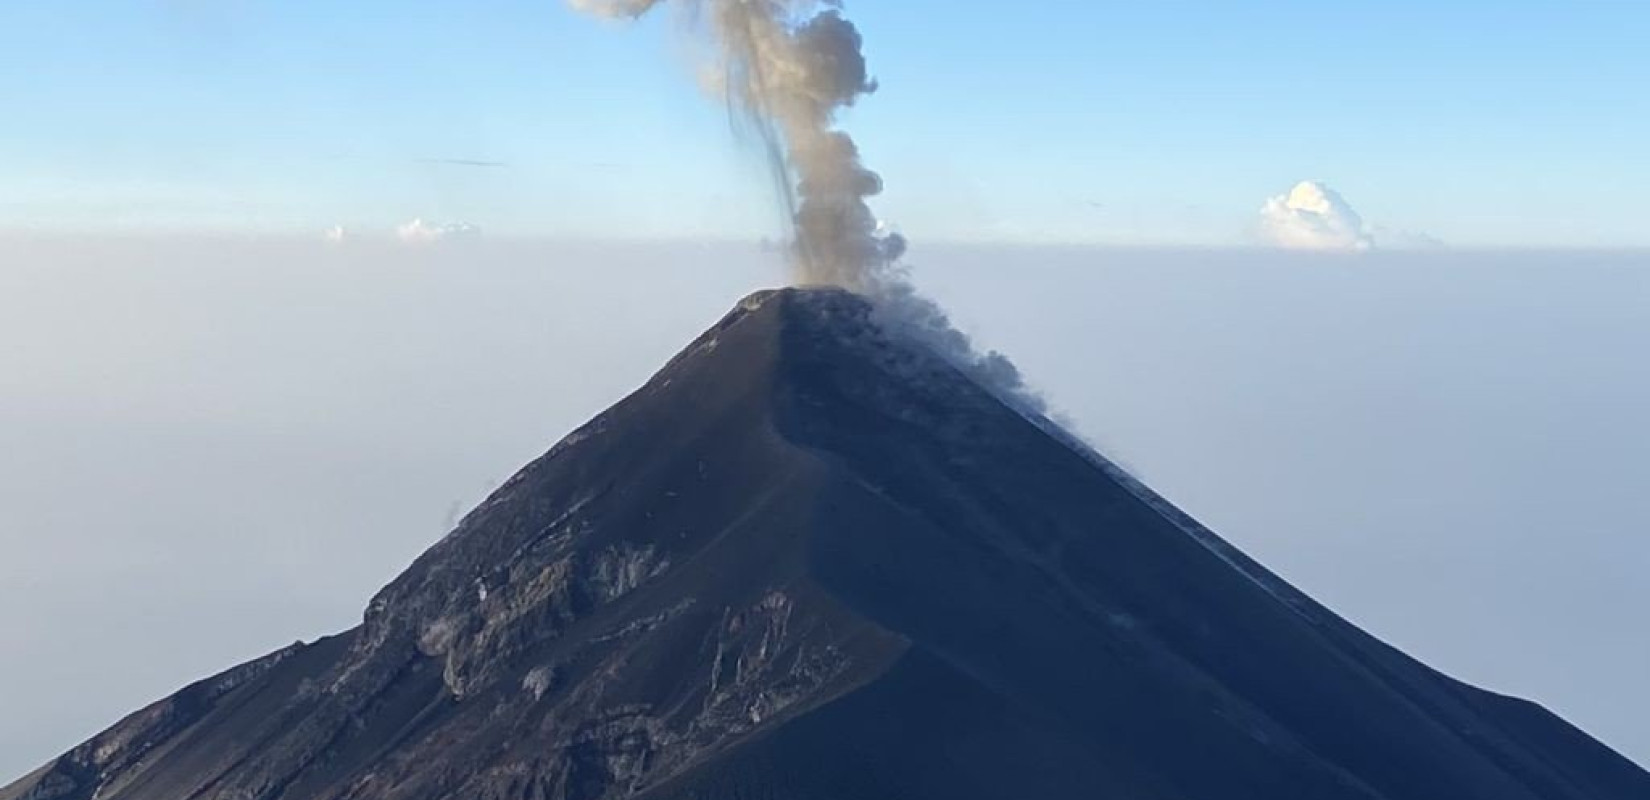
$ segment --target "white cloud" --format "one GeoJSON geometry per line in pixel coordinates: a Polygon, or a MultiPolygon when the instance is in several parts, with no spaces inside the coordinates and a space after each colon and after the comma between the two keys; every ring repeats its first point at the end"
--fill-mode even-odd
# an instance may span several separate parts
{"type": "Polygon", "coordinates": [[[418,218],[398,227],[396,233],[399,240],[407,244],[424,245],[457,240],[472,240],[480,238],[481,230],[477,226],[467,223],[457,222],[439,223],[431,222],[418,218]]]}
{"type": "Polygon", "coordinates": [[[1393,229],[1376,225],[1369,228],[1369,235],[1382,249],[1391,250],[1395,249],[1410,250],[1431,250],[1447,247],[1443,241],[1426,233],[1393,229]]]}
{"type": "Polygon", "coordinates": [[[1362,251],[1374,248],[1376,241],[1361,217],[1340,194],[1321,182],[1305,181],[1298,184],[1287,194],[1269,199],[1261,210],[1261,226],[1263,235],[1275,245],[1288,249],[1362,251]]]}
{"type": "Polygon", "coordinates": [[[639,17],[659,4],[660,0],[570,0],[571,6],[578,10],[606,17],[639,17]]]}
{"type": "Polygon", "coordinates": [[[324,241],[330,244],[342,244],[348,241],[352,238],[352,234],[350,230],[340,224],[326,229],[323,233],[323,237],[324,241]]]}

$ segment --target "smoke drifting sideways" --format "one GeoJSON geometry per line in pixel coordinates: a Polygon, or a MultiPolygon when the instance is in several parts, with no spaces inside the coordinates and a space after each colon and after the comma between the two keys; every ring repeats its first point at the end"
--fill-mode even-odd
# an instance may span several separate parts
{"type": "Polygon", "coordinates": [[[638,18],[666,5],[683,9],[693,31],[708,40],[720,63],[716,89],[741,121],[758,135],[793,233],[792,256],[797,284],[839,286],[871,298],[884,327],[929,347],[1024,412],[1043,413],[1044,403],[1028,389],[1015,365],[1000,353],[976,351],[969,338],[953,326],[941,307],[915,290],[900,262],[907,244],[900,235],[885,231],[868,203],[884,189],[881,177],[863,164],[854,138],[837,127],[837,113],[878,89],[868,70],[861,33],[843,14],[841,0],[569,0],[573,8],[607,18],[638,18]]]}

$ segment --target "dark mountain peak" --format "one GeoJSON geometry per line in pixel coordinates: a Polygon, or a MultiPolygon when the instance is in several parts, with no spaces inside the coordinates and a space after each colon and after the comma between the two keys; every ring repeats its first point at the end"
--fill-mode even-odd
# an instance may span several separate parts
{"type": "Polygon", "coordinates": [[[1650,775],[1538,707],[1459,684],[1384,646],[1297,592],[1040,417],[1010,407],[910,336],[890,332],[868,300],[837,289],[786,289],[752,294],[632,394],[525,467],[373,599],[359,628],[225,673],[152,707],[4,790],[0,800],[437,800],[573,800],[726,798],[848,800],[1132,797],[1144,800],[1636,800],[1650,795],[1650,775]]]}
{"type": "MultiPolygon", "coordinates": [[[[370,603],[356,647],[359,664],[386,663],[384,669],[354,669],[341,676],[335,690],[377,691],[377,676],[417,654],[445,660],[444,681],[458,698],[516,669],[514,657],[685,564],[707,558],[705,547],[724,547],[725,526],[767,492],[790,513],[802,513],[845,465],[833,451],[853,442],[908,436],[981,436],[988,421],[961,422],[961,408],[974,407],[1017,422],[1019,418],[932,354],[882,330],[867,299],[839,289],[791,288],[750,295],[636,392],[571,435],[511,479],[370,603]]],[[[808,579],[806,524],[753,534],[763,540],[729,555],[742,561],[754,551],[767,552],[771,560],[695,578],[694,592],[739,594],[739,602],[771,603],[782,583],[808,579]]],[[[695,593],[657,613],[675,614],[702,600],[695,593]]]]}

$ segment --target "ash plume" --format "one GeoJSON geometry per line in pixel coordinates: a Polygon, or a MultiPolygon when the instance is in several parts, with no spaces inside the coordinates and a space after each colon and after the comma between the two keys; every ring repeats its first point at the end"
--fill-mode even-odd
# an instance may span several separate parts
{"type": "Polygon", "coordinates": [[[569,0],[574,8],[604,17],[637,18],[667,4],[686,10],[696,30],[710,40],[719,59],[718,92],[760,138],[792,230],[792,260],[797,284],[838,286],[863,294],[876,303],[885,326],[923,342],[1023,409],[1041,412],[1042,402],[1026,390],[1017,369],[1000,353],[977,354],[966,335],[955,329],[937,304],[916,292],[899,263],[907,245],[902,236],[884,230],[868,203],[883,190],[882,178],[863,164],[855,140],[837,126],[837,113],[878,88],[867,67],[861,33],[844,15],[841,0],[569,0]]]}

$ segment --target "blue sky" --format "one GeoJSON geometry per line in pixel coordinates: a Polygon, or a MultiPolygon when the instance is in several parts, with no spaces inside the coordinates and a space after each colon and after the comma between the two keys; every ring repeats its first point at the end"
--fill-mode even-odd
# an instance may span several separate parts
{"type": "MultiPolygon", "coordinates": [[[[845,118],[889,186],[878,210],[913,239],[1222,245],[1250,242],[1261,204],[1304,178],[1325,180],[1371,223],[1464,246],[1650,246],[1643,187],[1650,184],[1649,4],[1626,0],[1395,2],[1078,2],[1011,3],[849,0],[883,89],[845,118]]],[[[774,236],[781,230],[759,162],[729,134],[725,111],[696,91],[693,49],[668,17],[630,27],[581,17],[556,0],[355,0],[82,0],[0,4],[0,229],[312,232],[333,225],[384,231],[415,217],[472,223],[492,234],[641,238],[774,236]]]]}

